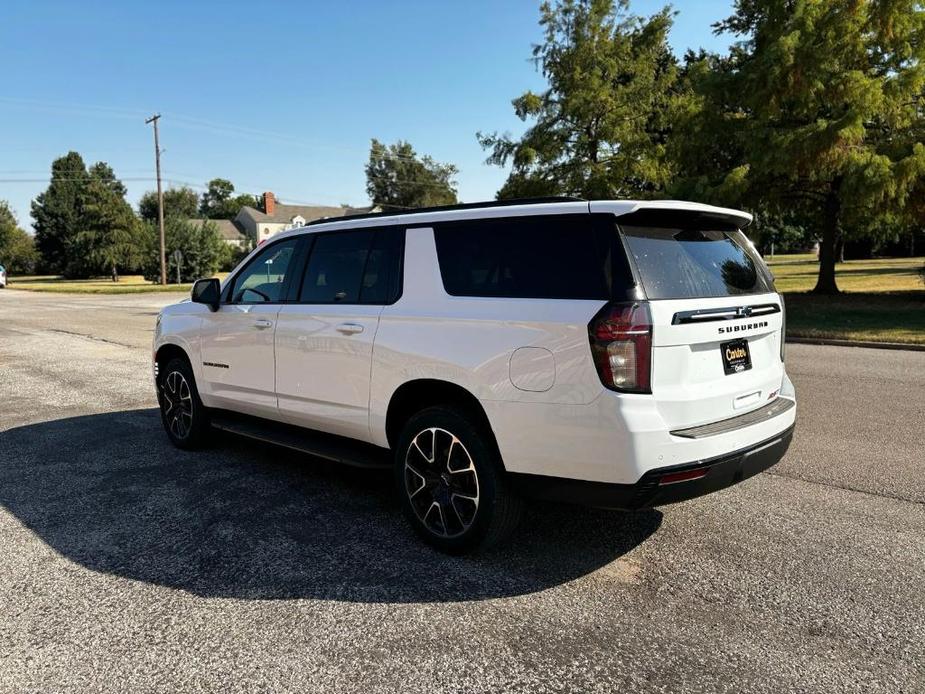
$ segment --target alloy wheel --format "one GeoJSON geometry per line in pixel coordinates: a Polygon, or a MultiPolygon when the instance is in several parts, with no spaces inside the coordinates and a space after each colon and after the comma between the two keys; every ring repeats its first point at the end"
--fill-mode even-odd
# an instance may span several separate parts
{"type": "Polygon", "coordinates": [[[418,519],[430,532],[445,538],[457,537],[465,533],[474,523],[479,505],[479,483],[477,471],[470,455],[460,440],[453,434],[445,429],[433,427],[419,432],[412,440],[406,453],[404,465],[405,490],[413,510],[418,519]]]}
{"type": "Polygon", "coordinates": [[[193,405],[190,387],[183,374],[177,371],[172,371],[166,377],[162,383],[161,389],[163,413],[169,429],[178,439],[185,439],[190,431],[193,418],[193,405]]]}

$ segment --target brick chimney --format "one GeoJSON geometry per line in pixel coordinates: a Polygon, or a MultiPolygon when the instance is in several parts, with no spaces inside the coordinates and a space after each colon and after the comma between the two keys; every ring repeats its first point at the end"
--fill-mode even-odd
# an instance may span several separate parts
{"type": "Polygon", "coordinates": [[[268,191],[263,194],[264,208],[264,212],[268,215],[273,215],[275,211],[275,198],[273,193],[268,191]]]}

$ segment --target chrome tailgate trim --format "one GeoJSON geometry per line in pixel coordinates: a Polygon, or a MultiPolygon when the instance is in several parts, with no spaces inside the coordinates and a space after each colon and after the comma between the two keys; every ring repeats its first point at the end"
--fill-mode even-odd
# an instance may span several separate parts
{"type": "Polygon", "coordinates": [[[670,434],[676,436],[695,439],[724,434],[759,423],[780,415],[795,407],[796,401],[779,396],[776,400],[758,409],[727,419],[703,425],[671,431],[670,434]]]}

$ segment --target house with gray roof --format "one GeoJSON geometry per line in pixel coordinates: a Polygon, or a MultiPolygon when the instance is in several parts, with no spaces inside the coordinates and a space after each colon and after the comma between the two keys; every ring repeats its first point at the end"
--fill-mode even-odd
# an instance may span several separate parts
{"type": "Polygon", "coordinates": [[[248,206],[243,207],[233,221],[234,226],[255,244],[265,241],[277,233],[289,229],[301,227],[309,222],[321,219],[336,218],[379,211],[378,208],[369,207],[290,205],[277,202],[272,192],[265,192],[264,197],[264,211],[248,206]]]}

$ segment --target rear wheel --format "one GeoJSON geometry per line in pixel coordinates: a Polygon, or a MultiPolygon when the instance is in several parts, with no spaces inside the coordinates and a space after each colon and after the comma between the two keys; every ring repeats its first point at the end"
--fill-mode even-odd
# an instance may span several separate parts
{"type": "Polygon", "coordinates": [[[446,407],[430,407],[413,416],[404,427],[397,446],[395,466],[396,483],[405,514],[419,536],[436,548],[451,553],[462,553],[480,546],[489,546],[505,540],[515,528],[522,512],[522,501],[509,491],[499,457],[490,435],[462,412],[446,407]]]}
{"type": "Polygon", "coordinates": [[[175,358],[170,360],[158,380],[158,397],[162,422],[166,432],[172,443],[182,449],[196,449],[204,445],[209,428],[208,414],[199,397],[191,367],[185,359],[175,358]]]}

